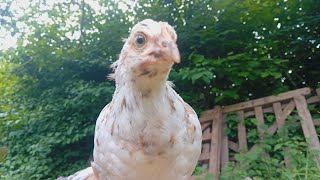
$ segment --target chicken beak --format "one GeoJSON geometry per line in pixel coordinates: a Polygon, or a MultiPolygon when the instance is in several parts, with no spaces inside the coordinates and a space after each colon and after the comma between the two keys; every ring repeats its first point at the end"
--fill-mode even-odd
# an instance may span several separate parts
{"type": "Polygon", "coordinates": [[[172,59],[174,63],[180,63],[180,54],[178,48],[175,48],[175,50],[172,50],[172,59]]]}
{"type": "Polygon", "coordinates": [[[168,61],[175,63],[180,63],[180,54],[176,44],[172,42],[173,43],[168,43],[164,42],[166,43],[162,43],[162,47],[158,48],[157,47],[153,48],[153,49],[148,55],[152,57],[153,61],[154,62],[159,60],[163,60],[168,61]]]}
{"type": "Polygon", "coordinates": [[[170,59],[171,60],[175,63],[180,63],[180,53],[178,48],[176,44],[174,43],[170,43],[168,47],[167,48],[167,52],[170,59]]]}

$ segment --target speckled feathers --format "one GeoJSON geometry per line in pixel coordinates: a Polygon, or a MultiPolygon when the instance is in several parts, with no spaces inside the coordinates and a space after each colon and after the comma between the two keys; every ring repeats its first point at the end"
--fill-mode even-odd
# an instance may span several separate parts
{"type": "Polygon", "coordinates": [[[189,179],[195,167],[201,151],[202,136],[200,123],[196,114],[190,106],[176,93],[167,79],[169,73],[173,64],[180,62],[180,55],[176,42],[177,36],[173,28],[168,24],[164,22],[158,22],[148,19],[134,26],[121,52],[119,60],[114,65],[115,72],[113,76],[116,82],[116,89],[112,100],[101,112],[97,120],[94,141],[94,160],[92,163],[92,169],[93,173],[97,179],[118,180],[185,180],[189,179]]]}

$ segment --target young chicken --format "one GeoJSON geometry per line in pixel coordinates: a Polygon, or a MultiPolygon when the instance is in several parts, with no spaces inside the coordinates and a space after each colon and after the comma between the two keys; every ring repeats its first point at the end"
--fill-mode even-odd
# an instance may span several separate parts
{"type": "MultiPolygon", "coordinates": [[[[102,111],[97,119],[95,132],[92,168],[85,169],[89,172],[92,171],[96,179],[107,180],[185,180],[189,179],[196,165],[201,152],[202,134],[200,123],[195,112],[173,89],[171,85],[167,80],[170,71],[173,64],[180,62],[180,55],[176,44],[177,36],[173,28],[167,22],[157,22],[150,19],[147,19],[140,22],[133,27],[130,35],[124,45],[120,55],[119,60],[114,63],[114,72],[113,76],[116,82],[116,89],[112,100],[102,111]]],[[[74,175],[72,179],[82,178],[74,175]]],[[[90,176],[87,173],[86,179],[90,176]]]]}

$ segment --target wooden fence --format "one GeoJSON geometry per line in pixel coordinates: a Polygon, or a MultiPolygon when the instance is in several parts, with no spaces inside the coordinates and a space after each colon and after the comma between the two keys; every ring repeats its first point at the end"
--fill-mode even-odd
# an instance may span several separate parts
{"type": "MultiPolygon", "coordinates": [[[[287,117],[289,115],[296,109],[298,114],[300,117],[300,123],[305,137],[308,141],[309,148],[313,150],[320,150],[319,140],[316,132],[315,125],[320,125],[320,119],[312,119],[310,112],[308,108],[308,104],[320,103],[320,89],[317,89],[317,95],[312,97],[308,97],[312,91],[308,88],[303,88],[287,92],[274,96],[270,96],[258,99],[240,103],[223,107],[217,106],[210,110],[204,111],[200,116],[200,120],[203,133],[203,144],[202,151],[199,162],[208,169],[211,173],[215,174],[215,179],[218,179],[221,168],[225,166],[231,157],[229,155],[230,150],[235,152],[246,153],[252,151],[260,145],[258,143],[248,148],[247,135],[248,130],[246,127],[244,121],[246,117],[254,116],[257,121],[257,131],[261,140],[263,140],[265,133],[274,134],[284,125],[287,117]],[[226,114],[232,112],[237,113],[237,116],[240,122],[237,125],[237,138],[236,142],[230,140],[224,131],[224,127],[227,125],[225,120],[226,114]],[[265,113],[274,113],[276,119],[273,124],[267,126],[269,128],[263,128],[261,127],[266,126],[264,116],[265,113]]],[[[285,155],[284,160],[286,166],[290,167],[290,158],[285,155]]],[[[289,149],[284,148],[283,151],[288,151],[289,149]]],[[[265,151],[264,155],[268,155],[265,151]]]]}

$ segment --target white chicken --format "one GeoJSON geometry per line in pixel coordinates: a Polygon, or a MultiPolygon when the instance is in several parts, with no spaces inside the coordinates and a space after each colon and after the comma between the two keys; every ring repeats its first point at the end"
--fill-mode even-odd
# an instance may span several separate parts
{"type": "Polygon", "coordinates": [[[124,45],[119,58],[114,64],[114,72],[113,76],[116,82],[116,89],[112,100],[102,111],[97,119],[95,132],[93,158],[92,166],[67,178],[72,179],[128,180],[185,180],[189,179],[196,165],[201,152],[202,134],[201,127],[197,116],[193,109],[173,90],[171,83],[166,81],[173,64],[180,62],[180,55],[176,44],[177,36],[173,28],[167,22],[158,22],[147,19],[135,25],[124,45]]]}

